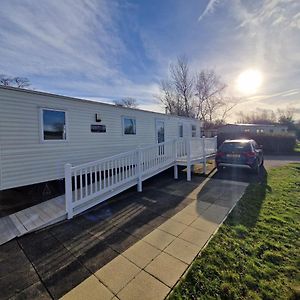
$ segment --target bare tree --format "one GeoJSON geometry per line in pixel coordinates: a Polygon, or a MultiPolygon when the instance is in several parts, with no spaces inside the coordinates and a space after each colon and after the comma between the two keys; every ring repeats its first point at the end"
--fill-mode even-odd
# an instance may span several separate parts
{"type": "Polygon", "coordinates": [[[160,85],[161,93],[158,97],[164,105],[169,113],[183,116],[194,117],[201,119],[207,122],[212,123],[217,120],[224,120],[230,111],[237,105],[238,101],[232,97],[225,96],[225,92],[226,86],[216,74],[214,70],[205,70],[197,73],[193,77],[191,74],[187,59],[185,57],[177,58],[177,63],[170,66],[170,81],[163,80],[160,85]]]}
{"type": "Polygon", "coordinates": [[[31,84],[28,78],[24,77],[15,77],[14,80],[15,83],[18,88],[26,88],[30,86],[31,84]]]}
{"type": "Polygon", "coordinates": [[[118,106],[130,108],[137,108],[138,106],[137,100],[134,98],[130,97],[126,97],[119,100],[115,100],[113,101],[116,106],[118,106]]]}
{"type": "MultiPolygon", "coordinates": [[[[223,93],[226,88],[226,86],[220,79],[216,74],[214,70],[204,70],[197,74],[196,75],[196,82],[195,87],[196,93],[195,95],[197,99],[196,110],[196,116],[201,118],[202,120],[212,122],[217,113],[218,110],[225,105],[224,97],[223,93]]],[[[227,108],[222,114],[223,114],[225,118],[224,112],[229,110],[227,108]]]]}
{"type": "Polygon", "coordinates": [[[187,58],[184,56],[178,58],[176,64],[171,64],[170,68],[171,80],[176,92],[176,97],[175,101],[179,107],[178,108],[181,114],[182,112],[180,108],[182,105],[184,109],[184,115],[188,117],[194,115],[193,106],[193,98],[194,88],[193,86],[194,80],[193,76],[191,76],[187,58]]]}
{"type": "Polygon", "coordinates": [[[238,123],[242,123],[265,124],[274,124],[277,122],[277,118],[276,115],[273,110],[261,109],[255,109],[257,110],[247,113],[243,113],[245,112],[241,111],[237,114],[238,118],[238,123]]]}
{"type": "Polygon", "coordinates": [[[0,76],[0,85],[5,86],[9,86],[21,88],[28,88],[31,84],[28,78],[24,77],[10,77],[6,75],[2,74],[0,76]]]}
{"type": "Polygon", "coordinates": [[[295,110],[297,110],[293,107],[288,107],[285,109],[279,109],[277,110],[278,118],[278,122],[282,124],[289,124],[294,122],[294,118],[295,110]]]}
{"type": "Polygon", "coordinates": [[[182,116],[185,115],[185,111],[184,106],[182,102],[174,89],[173,85],[170,81],[162,80],[161,83],[161,92],[162,92],[159,98],[164,105],[166,109],[169,114],[182,116]]]}
{"type": "Polygon", "coordinates": [[[12,78],[7,76],[3,74],[1,74],[0,77],[0,85],[5,86],[10,86],[12,82],[12,78]]]}

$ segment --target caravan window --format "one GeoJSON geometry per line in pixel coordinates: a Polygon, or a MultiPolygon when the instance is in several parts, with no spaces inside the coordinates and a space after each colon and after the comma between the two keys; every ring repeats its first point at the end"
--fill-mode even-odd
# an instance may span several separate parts
{"type": "Polygon", "coordinates": [[[123,133],[126,135],[136,135],[136,120],[134,118],[124,117],[123,118],[123,133]]]}
{"type": "Polygon", "coordinates": [[[192,137],[196,137],[196,125],[191,125],[192,135],[192,137]]]}
{"type": "Polygon", "coordinates": [[[66,140],[67,136],[66,135],[66,113],[65,111],[49,109],[42,109],[41,112],[42,137],[43,141],[47,141],[50,140],[54,141],[61,140],[66,140]]]}
{"type": "Polygon", "coordinates": [[[181,139],[183,136],[183,124],[179,124],[178,130],[179,128],[179,130],[178,134],[181,139]]]}

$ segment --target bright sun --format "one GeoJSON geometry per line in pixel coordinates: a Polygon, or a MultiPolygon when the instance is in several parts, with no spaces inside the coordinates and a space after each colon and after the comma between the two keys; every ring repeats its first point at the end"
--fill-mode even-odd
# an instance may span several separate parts
{"type": "Polygon", "coordinates": [[[263,79],[262,73],[258,70],[254,69],[247,69],[240,74],[237,79],[236,84],[237,89],[242,93],[246,95],[254,94],[258,89],[261,86],[263,79]]]}

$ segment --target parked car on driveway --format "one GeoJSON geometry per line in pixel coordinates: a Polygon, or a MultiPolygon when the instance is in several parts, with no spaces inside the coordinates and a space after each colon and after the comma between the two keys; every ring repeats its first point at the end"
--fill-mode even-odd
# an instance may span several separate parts
{"type": "Polygon", "coordinates": [[[218,170],[223,169],[223,167],[227,167],[246,168],[251,169],[254,173],[259,173],[260,168],[263,164],[264,159],[263,156],[263,152],[262,147],[257,144],[254,140],[241,139],[237,140],[227,140],[222,143],[217,152],[215,157],[216,165],[218,170]]]}

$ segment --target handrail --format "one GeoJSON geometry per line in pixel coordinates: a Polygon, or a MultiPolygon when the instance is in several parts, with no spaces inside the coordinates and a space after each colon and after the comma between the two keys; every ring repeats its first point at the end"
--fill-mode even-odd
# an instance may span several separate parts
{"type": "Polygon", "coordinates": [[[137,149],[144,150],[150,149],[152,148],[156,148],[158,146],[163,146],[171,143],[175,141],[175,139],[173,140],[168,140],[164,142],[160,143],[158,143],[151,145],[140,147],[137,149]]]}
{"type": "Polygon", "coordinates": [[[98,160],[93,161],[74,166],[70,164],[65,164],[65,191],[66,207],[68,218],[72,218],[74,214],[74,209],[80,206],[80,211],[91,207],[90,201],[96,197],[99,199],[96,203],[103,201],[129,187],[137,184],[138,191],[142,192],[142,181],[174,165],[174,178],[178,177],[178,158],[182,159],[186,158],[187,172],[187,180],[191,181],[191,166],[195,154],[202,157],[203,164],[206,160],[206,154],[210,154],[216,151],[216,137],[212,138],[204,138],[182,139],[174,139],[152,145],[145,146],[98,160]]]}
{"type": "Polygon", "coordinates": [[[126,156],[130,154],[132,154],[138,150],[130,150],[132,151],[122,152],[122,153],[107,157],[99,160],[93,161],[86,163],[81,164],[74,166],[72,166],[72,171],[73,171],[77,170],[81,168],[90,167],[96,164],[100,164],[109,161],[126,156]]]}

